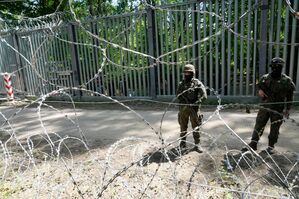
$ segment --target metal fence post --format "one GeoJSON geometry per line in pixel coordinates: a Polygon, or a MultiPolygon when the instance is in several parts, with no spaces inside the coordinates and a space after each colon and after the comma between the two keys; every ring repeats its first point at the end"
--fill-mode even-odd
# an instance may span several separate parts
{"type": "Polygon", "coordinates": [[[12,33],[13,46],[16,50],[17,52],[15,52],[16,60],[16,67],[19,71],[18,72],[19,84],[20,88],[26,92],[27,91],[26,82],[24,76],[25,78],[24,74],[24,70],[21,70],[22,66],[21,58],[19,53],[18,52],[20,52],[19,44],[18,39],[18,37],[16,33],[12,33]]]}
{"type": "MultiPolygon", "coordinates": [[[[71,50],[71,59],[73,75],[73,83],[74,87],[79,87],[81,84],[81,80],[79,70],[79,63],[77,47],[75,43],[76,41],[76,36],[75,27],[74,25],[70,23],[69,25],[68,32],[70,40],[72,43],[70,44],[71,50]]],[[[82,95],[82,91],[76,91],[73,93],[75,97],[77,95],[81,97],[82,95]]]]}
{"type": "MultiPolygon", "coordinates": [[[[259,57],[259,77],[266,73],[266,69],[267,51],[267,43],[268,25],[268,0],[261,0],[261,11],[260,34],[261,44],[260,42],[259,57]]],[[[273,14],[272,12],[271,14],[273,14]]]]}
{"type": "MultiPolygon", "coordinates": [[[[148,36],[147,38],[148,42],[149,54],[154,57],[155,57],[155,43],[156,45],[155,38],[155,15],[154,10],[150,7],[148,7],[147,10],[148,29],[148,36]]],[[[156,69],[155,60],[151,58],[149,58],[150,66],[151,66],[149,69],[149,75],[150,73],[149,80],[150,84],[149,93],[152,98],[156,98],[156,69]]]]}

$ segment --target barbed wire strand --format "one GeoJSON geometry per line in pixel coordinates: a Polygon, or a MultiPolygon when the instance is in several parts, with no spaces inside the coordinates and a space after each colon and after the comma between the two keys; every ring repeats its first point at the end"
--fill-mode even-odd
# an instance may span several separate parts
{"type": "MultiPolygon", "coordinates": [[[[61,145],[65,143],[63,142],[68,139],[73,139],[80,141],[84,144],[85,143],[83,138],[80,139],[76,138],[66,137],[62,138],[57,134],[60,140],[58,142],[58,149],[52,140],[49,136],[44,124],[41,113],[41,107],[44,103],[47,98],[54,94],[60,94],[67,95],[70,99],[74,109],[75,103],[70,95],[65,92],[71,89],[69,88],[62,88],[44,95],[33,103],[38,103],[37,113],[39,118],[40,124],[43,130],[47,137],[46,141],[48,141],[52,151],[54,148],[57,153],[59,158],[59,156],[61,149],[61,145]]],[[[119,104],[129,110],[134,112],[134,114],[138,117],[157,135],[163,146],[156,150],[162,152],[165,156],[168,162],[171,162],[167,152],[166,147],[170,146],[174,143],[178,142],[179,139],[169,143],[164,143],[162,135],[162,122],[166,113],[167,109],[164,113],[163,118],[160,122],[160,131],[155,130],[150,123],[145,120],[141,115],[134,111],[129,107],[118,101],[108,96],[106,96],[97,92],[94,92],[81,87],[70,88],[74,90],[95,93],[107,99],[119,104]]],[[[125,143],[130,140],[126,139],[121,140],[110,147],[109,146],[110,153],[107,153],[106,158],[106,162],[105,171],[102,180],[103,184],[100,190],[97,194],[98,197],[101,197],[106,190],[108,189],[109,185],[113,183],[118,177],[129,169],[138,164],[144,157],[135,161],[133,161],[124,167],[115,174],[105,183],[105,174],[107,173],[110,160],[114,148],[119,146],[121,143],[125,143]]],[[[112,42],[99,37],[90,32],[83,26],[79,20],[77,21],[75,13],[71,7],[72,1],[70,0],[69,2],[72,14],[74,14],[74,17],[78,23],[79,22],[81,28],[86,32],[98,40],[112,46],[114,48],[118,48],[134,54],[144,56],[151,59],[155,59],[157,63],[159,63],[159,59],[170,54],[161,55],[157,58],[155,58],[140,52],[131,49],[125,48],[119,45],[112,42]]],[[[78,182],[74,177],[72,172],[70,168],[61,156],[60,160],[64,163],[67,172],[70,178],[80,197],[85,199],[83,190],[82,191],[78,182]]],[[[213,115],[219,116],[218,117],[232,133],[239,138],[236,132],[233,131],[225,122],[221,116],[220,111],[230,106],[221,105],[221,96],[218,100],[219,103],[213,115]]],[[[187,193],[191,190],[191,185],[195,185],[205,187],[217,189],[221,189],[220,187],[216,186],[196,184],[197,183],[192,183],[192,179],[197,169],[196,169],[199,164],[197,163],[187,183],[188,184],[187,193]]],[[[159,165],[153,173],[152,177],[141,193],[140,198],[145,194],[153,180],[158,177],[157,174],[161,164],[159,162],[159,165]]],[[[9,121],[17,115],[23,110],[29,107],[30,106],[25,106],[26,108],[22,108],[16,112],[8,118],[5,117],[5,121],[2,125],[2,127],[6,124],[10,125],[9,121]]],[[[284,179],[281,179],[274,169],[269,165],[271,169],[274,173],[280,182],[281,181],[286,185],[286,189],[292,194],[294,193],[290,189],[290,184],[285,184],[284,179]]],[[[107,48],[97,47],[103,51],[103,55],[108,59],[104,59],[101,64],[101,70],[107,61],[112,64],[114,62],[110,62],[108,57],[106,53],[107,48]]],[[[29,150],[28,157],[33,157],[33,151],[34,146],[31,139],[27,140],[29,150]]],[[[240,191],[229,188],[222,189],[231,192],[235,192],[239,193],[244,194],[246,193],[247,187],[244,191],[240,191]]],[[[217,33],[208,37],[203,40],[204,41],[210,40],[211,38],[216,37],[222,32],[218,31],[217,33]]],[[[32,60],[27,62],[29,65],[27,66],[34,68],[36,60],[32,60]]],[[[247,194],[259,196],[269,196],[267,195],[258,193],[248,192],[247,194]]],[[[214,162],[215,165],[217,165],[216,161],[211,154],[207,153],[214,162]]],[[[262,158],[261,158],[264,164],[268,167],[268,163],[262,158]]],[[[181,48],[184,49],[191,47],[190,45],[186,45],[181,48]]],[[[102,72],[100,69],[97,74],[95,74],[93,79],[97,77],[98,74],[102,72]]],[[[8,150],[7,146],[3,145],[1,140],[1,146],[8,150]]],[[[92,81],[90,79],[82,85],[87,84],[92,81]]],[[[229,30],[232,24],[226,26],[226,28],[229,30]]],[[[245,16],[245,12],[239,19],[240,20],[245,16]]],[[[279,169],[285,179],[288,175],[286,177],[280,169],[279,169]]],[[[171,181],[175,184],[175,176],[171,181]]],[[[44,79],[41,74],[38,78],[44,79]]],[[[293,170],[297,164],[294,164],[292,168],[293,170]]],[[[79,124],[79,120],[76,120],[75,123],[79,124]]],[[[199,43],[193,42],[193,46],[199,43]]],[[[246,144],[240,137],[240,139],[246,146],[246,144]]],[[[71,155],[71,150],[67,147],[67,148],[71,155]]],[[[210,12],[211,16],[217,16],[211,13],[210,12]]],[[[126,30],[127,31],[134,26],[132,26],[126,30]]],[[[260,158],[259,154],[253,154],[258,156],[260,158]]],[[[272,159],[277,166],[278,167],[274,159],[272,159]]],[[[13,138],[18,141],[17,137],[13,138]]],[[[35,70],[35,74],[39,72],[35,70]]],[[[27,152],[26,148],[23,152],[27,152]]],[[[13,129],[13,134],[16,132],[13,129]]],[[[8,47],[13,48],[12,45],[8,47]]],[[[38,50],[34,53],[37,54],[38,50]]],[[[192,133],[191,130],[188,134],[192,133]]],[[[18,53],[21,55],[21,53],[16,51],[18,53]]],[[[6,40],[2,39],[7,43],[6,40]]],[[[171,53],[175,52],[176,49],[171,53]]],[[[77,45],[82,45],[78,43],[77,45]]],[[[13,128],[11,125],[11,130],[13,128]]],[[[174,172],[174,167],[172,169],[174,172]]],[[[134,196],[132,193],[130,195],[134,196]]],[[[25,58],[26,61],[26,57],[21,57],[25,58]]],[[[32,164],[35,166],[35,163],[32,164]]],[[[86,46],[90,46],[89,44],[86,46]]],[[[211,50],[209,53],[213,51],[211,50]]],[[[52,30],[51,28],[48,29],[52,30]]],[[[221,30],[224,31],[225,29],[221,30]]],[[[36,48],[39,49],[40,47],[36,48]]],[[[50,106],[47,107],[51,108],[50,106]]],[[[208,117],[211,118],[212,116],[208,117]]],[[[292,196],[296,197],[295,195],[292,196]]]]}

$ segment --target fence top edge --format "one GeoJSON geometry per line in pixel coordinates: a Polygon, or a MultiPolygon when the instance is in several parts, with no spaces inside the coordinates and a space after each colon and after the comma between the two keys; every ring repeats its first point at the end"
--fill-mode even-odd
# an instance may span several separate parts
{"type": "Polygon", "coordinates": [[[3,37],[12,35],[16,34],[14,35],[22,36],[26,35],[30,33],[36,33],[41,32],[47,30],[53,29],[54,30],[58,29],[58,28],[66,26],[68,24],[67,22],[63,22],[63,23],[56,25],[55,25],[51,27],[43,27],[39,26],[33,27],[30,29],[12,29],[4,31],[0,31],[0,36],[3,37]]]}
{"type": "MultiPolygon", "coordinates": [[[[98,16],[94,18],[85,19],[83,22],[84,23],[93,22],[97,20],[105,19],[126,17],[138,15],[142,14],[146,14],[146,9],[138,11],[129,13],[118,14],[106,16],[98,16]]],[[[155,7],[165,8],[168,8],[178,6],[188,5],[192,4],[199,3],[207,1],[208,0],[191,0],[191,1],[179,3],[173,4],[159,5],[155,7]]],[[[75,23],[74,21],[73,23],[75,23]]]]}
{"type": "MultiPolygon", "coordinates": [[[[94,22],[99,20],[112,19],[118,18],[135,16],[140,15],[146,14],[146,9],[142,9],[144,10],[136,11],[137,12],[119,14],[104,16],[97,16],[93,18],[86,18],[81,20],[82,24],[94,22]]],[[[37,31],[45,30],[49,28],[46,27],[33,27],[33,28],[29,30],[19,29],[20,30],[12,29],[1,31],[0,29],[0,36],[5,37],[3,36],[8,36],[11,34],[25,34],[37,31]]],[[[173,4],[159,5],[155,7],[162,8],[169,8],[179,6],[189,5],[197,3],[199,3],[207,1],[208,0],[191,0],[191,1],[173,4]]],[[[67,22],[63,22],[64,25],[68,23],[74,24],[73,25],[77,23],[74,21],[71,21],[67,22]]],[[[51,27],[54,28],[56,27],[51,27]]]]}
{"type": "MultiPolygon", "coordinates": [[[[141,11],[132,13],[127,13],[115,15],[107,16],[101,16],[93,18],[82,19],[81,22],[83,24],[95,22],[101,20],[110,19],[114,19],[118,18],[135,16],[142,15],[146,14],[146,11],[144,10],[141,11]]],[[[3,37],[8,36],[12,34],[23,35],[34,32],[38,32],[42,31],[47,30],[50,28],[48,27],[34,27],[31,29],[17,29],[19,30],[13,29],[2,31],[0,31],[0,36],[3,37]]],[[[62,24],[51,27],[51,29],[56,29],[60,27],[66,26],[68,24],[76,25],[78,23],[75,21],[64,21],[62,24]]]]}
{"type": "Polygon", "coordinates": [[[4,37],[9,36],[15,32],[15,30],[8,30],[6,31],[0,31],[0,37],[4,37]]]}
{"type": "Polygon", "coordinates": [[[68,24],[69,23],[63,22],[64,23],[51,27],[52,28],[46,27],[40,27],[28,30],[18,30],[14,32],[12,32],[19,36],[23,36],[27,35],[31,33],[37,33],[47,31],[47,30],[50,31],[50,29],[54,31],[55,31],[60,28],[62,28],[68,24]]]}
{"type": "MultiPolygon", "coordinates": [[[[81,20],[83,24],[84,23],[94,22],[96,21],[106,19],[111,19],[125,17],[135,16],[137,15],[146,14],[146,11],[145,10],[141,10],[141,11],[130,13],[119,14],[106,16],[98,16],[94,18],[88,18],[83,20],[85,21],[81,20]]],[[[71,21],[71,23],[75,23],[77,22],[71,21]]]]}
{"type": "Polygon", "coordinates": [[[155,7],[164,8],[169,8],[177,6],[191,5],[192,4],[200,3],[208,1],[209,0],[191,0],[189,1],[180,3],[172,4],[159,5],[155,7]]]}

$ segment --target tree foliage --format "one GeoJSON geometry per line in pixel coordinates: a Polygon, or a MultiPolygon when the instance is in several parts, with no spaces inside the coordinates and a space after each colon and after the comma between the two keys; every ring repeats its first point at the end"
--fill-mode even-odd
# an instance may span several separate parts
{"type": "MultiPolygon", "coordinates": [[[[34,17],[43,16],[52,13],[56,11],[64,12],[68,12],[70,7],[69,0],[12,0],[10,1],[0,1],[0,17],[4,20],[18,20],[24,16],[29,17],[34,17]]],[[[137,8],[139,2],[140,4],[140,0],[135,0],[131,1],[127,0],[121,0],[117,1],[109,0],[72,0],[71,5],[75,12],[78,17],[102,16],[114,14],[118,14],[126,12],[130,12],[137,8]]]]}
{"type": "Polygon", "coordinates": [[[46,15],[52,13],[56,11],[63,11],[66,9],[68,0],[33,0],[17,1],[11,0],[13,1],[0,1],[0,17],[4,19],[12,19],[10,20],[18,19],[23,16],[30,17],[36,17],[46,15]]]}

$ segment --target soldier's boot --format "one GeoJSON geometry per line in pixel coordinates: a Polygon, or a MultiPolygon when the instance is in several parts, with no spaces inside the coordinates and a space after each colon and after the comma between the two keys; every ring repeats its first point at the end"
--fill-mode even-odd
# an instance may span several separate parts
{"type": "Polygon", "coordinates": [[[271,155],[274,154],[274,147],[272,147],[268,146],[266,150],[267,153],[271,155]]]}
{"type": "Polygon", "coordinates": [[[194,144],[195,144],[192,150],[193,151],[195,151],[199,153],[202,153],[203,151],[199,149],[200,138],[199,137],[199,133],[198,131],[198,136],[194,136],[194,144]]]}
{"type": "Polygon", "coordinates": [[[204,152],[199,148],[199,144],[195,144],[195,145],[192,150],[192,151],[196,151],[196,152],[200,153],[204,152]]]}
{"type": "Polygon", "coordinates": [[[200,142],[200,133],[198,131],[194,131],[193,133],[194,143],[196,145],[198,145],[200,142]]]}
{"type": "Polygon", "coordinates": [[[274,154],[274,145],[275,143],[273,141],[269,140],[268,147],[267,146],[266,153],[267,151],[270,155],[274,154]]]}
{"type": "MultiPolygon", "coordinates": [[[[248,144],[251,149],[255,151],[257,150],[257,141],[253,141],[253,140],[248,144]]],[[[248,147],[244,147],[241,149],[241,153],[242,151],[243,153],[249,150],[248,147]]]]}
{"type": "Polygon", "coordinates": [[[186,148],[186,134],[181,134],[180,137],[180,145],[179,145],[181,149],[186,148]]]}

